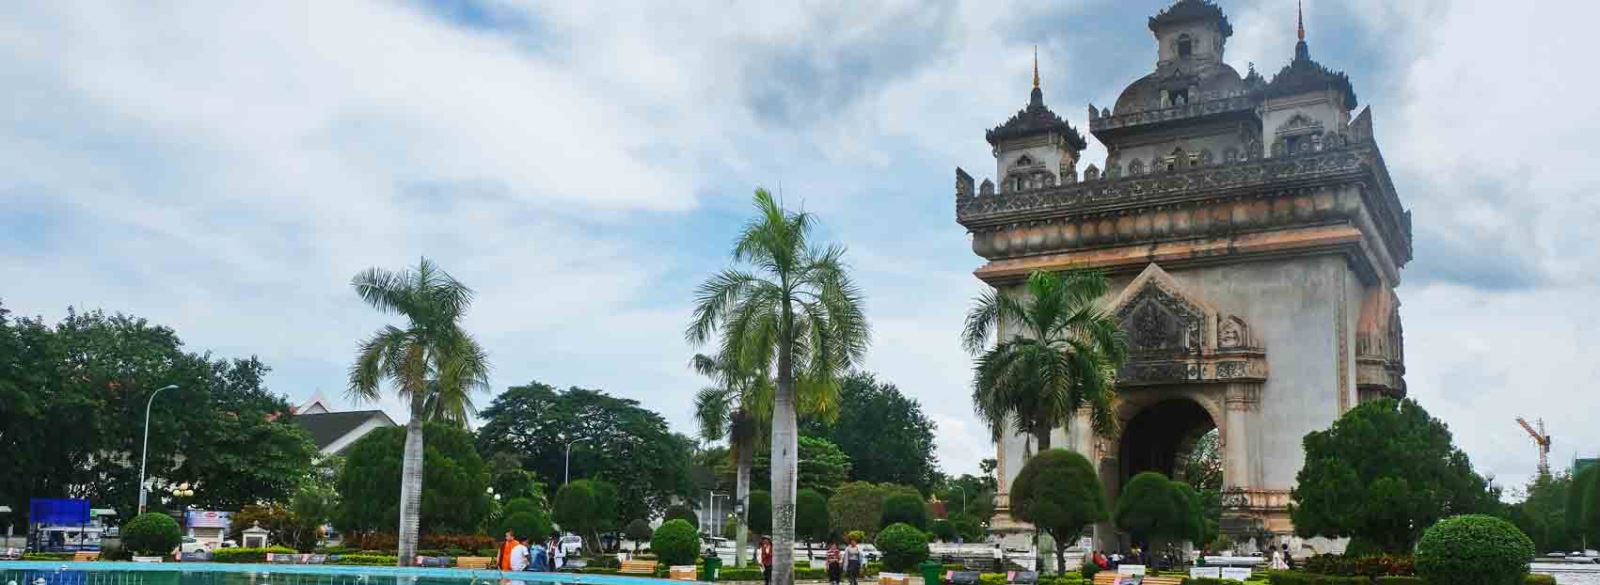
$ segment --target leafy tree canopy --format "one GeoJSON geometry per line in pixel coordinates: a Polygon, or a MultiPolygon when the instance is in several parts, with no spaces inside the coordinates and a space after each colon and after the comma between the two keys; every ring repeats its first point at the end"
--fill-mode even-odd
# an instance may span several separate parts
{"type": "Polygon", "coordinates": [[[811,489],[801,489],[797,491],[796,528],[797,537],[806,542],[815,542],[828,540],[830,533],[830,521],[827,499],[818,491],[811,489]]]}
{"type": "Polygon", "coordinates": [[[830,525],[833,530],[840,533],[862,532],[865,538],[870,539],[883,524],[884,503],[887,498],[897,494],[904,494],[921,499],[920,495],[915,488],[890,484],[875,484],[857,481],[841,485],[829,499],[830,525]]]}
{"type": "Polygon", "coordinates": [[[562,391],[534,381],[525,386],[512,386],[480,413],[484,422],[478,433],[479,448],[484,452],[508,452],[520,457],[524,467],[540,477],[558,480],[564,477],[567,443],[576,440],[571,452],[571,474],[573,478],[602,478],[617,487],[616,523],[626,519],[657,516],[677,497],[694,498],[694,485],[689,474],[693,441],[671,432],[662,416],[639,406],[637,401],[613,397],[602,391],[577,388],[562,391]]]}
{"type": "MultiPolygon", "coordinates": [[[[30,497],[76,497],[118,510],[119,517],[132,518],[136,509],[139,457],[105,457],[106,453],[139,454],[147,400],[155,390],[172,383],[179,388],[160,392],[150,412],[148,474],[154,481],[196,485],[195,496],[166,504],[211,509],[234,509],[261,501],[285,502],[310,470],[315,447],[303,429],[293,423],[286,400],[264,387],[267,366],[255,358],[227,359],[187,352],[175,331],[130,315],[71,311],[55,326],[38,319],[14,319],[0,306],[0,409],[0,453],[5,453],[6,473],[0,475],[0,503],[25,514],[30,497]],[[62,429],[71,429],[71,440],[61,440],[62,429]]],[[[162,494],[151,494],[151,506],[162,507],[162,494]]]]}
{"type": "Polygon", "coordinates": [[[772,499],[769,491],[762,490],[753,490],[749,496],[749,507],[746,514],[749,530],[757,534],[770,535],[772,528],[772,499]]]}
{"type": "Polygon", "coordinates": [[[902,492],[889,495],[883,501],[880,523],[883,526],[899,523],[907,524],[920,530],[926,530],[929,518],[926,504],[916,492],[906,493],[902,492]]]}
{"type": "MultiPolygon", "coordinates": [[[[847,480],[852,468],[852,461],[838,446],[826,439],[801,435],[798,439],[799,460],[797,486],[801,489],[813,489],[825,494],[831,494],[836,488],[847,480]]],[[[751,476],[752,485],[770,485],[770,449],[759,449],[755,455],[751,476]]],[[[730,474],[734,471],[730,466],[727,470],[730,474]]]]}
{"type": "MultiPolygon", "coordinates": [[[[848,457],[850,480],[908,485],[925,491],[932,486],[937,469],[933,438],[936,425],[926,417],[917,401],[906,397],[893,384],[879,381],[871,373],[856,373],[842,379],[837,417],[831,421],[811,417],[802,423],[802,434],[828,439],[848,457]]],[[[802,482],[805,471],[801,463],[802,482]]]]}
{"type": "Polygon", "coordinates": [[[1467,456],[1452,444],[1452,436],[1445,424],[1431,417],[1416,401],[1384,399],[1363,403],[1344,414],[1330,429],[1309,433],[1304,440],[1306,463],[1297,476],[1292,516],[1296,530],[1302,536],[1354,537],[1366,540],[1391,553],[1408,552],[1424,530],[1446,516],[1491,511],[1497,502],[1486,481],[1473,471],[1467,456]]]}
{"type": "MultiPolygon", "coordinates": [[[[1524,500],[1513,505],[1508,510],[1509,519],[1531,539],[1539,551],[1571,550],[1581,545],[1581,539],[1573,538],[1578,523],[1568,521],[1568,497],[1574,484],[1572,476],[1565,473],[1551,475],[1536,475],[1525,488],[1526,496],[1524,500]]],[[[1581,501],[1577,507],[1581,511],[1581,501]]]]}
{"type": "Polygon", "coordinates": [[[1152,539],[1175,538],[1186,538],[1190,535],[1192,511],[1188,509],[1188,501],[1173,482],[1160,473],[1144,472],[1133,476],[1123,489],[1117,501],[1114,520],[1119,528],[1132,534],[1136,542],[1148,544],[1152,539]]]}
{"type": "MultiPolygon", "coordinates": [[[[424,463],[420,523],[422,532],[454,533],[477,532],[490,509],[488,492],[490,477],[487,465],[478,454],[469,432],[452,423],[426,423],[425,428],[424,463]]],[[[375,430],[358,440],[349,450],[337,483],[342,499],[333,523],[341,532],[390,531],[399,523],[399,490],[406,428],[389,427],[375,430]]]]}
{"type": "Polygon", "coordinates": [[[1076,542],[1084,527],[1107,518],[1108,512],[1103,492],[1092,464],[1080,454],[1062,449],[1053,449],[1036,454],[1029,459],[1013,483],[1009,496],[1012,517],[1021,521],[1031,523],[1054,537],[1058,554],[1058,572],[1064,572],[1065,548],[1076,542]]]}

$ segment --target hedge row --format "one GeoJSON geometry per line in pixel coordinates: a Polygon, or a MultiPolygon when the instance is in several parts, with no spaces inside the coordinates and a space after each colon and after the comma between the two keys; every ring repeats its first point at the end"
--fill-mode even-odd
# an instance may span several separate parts
{"type": "Polygon", "coordinates": [[[297,552],[293,549],[281,546],[262,547],[245,547],[223,548],[212,551],[211,561],[219,563],[265,563],[267,554],[293,554],[297,552]]]}
{"type": "MultiPolygon", "coordinates": [[[[1376,577],[1323,575],[1290,571],[1269,572],[1268,581],[1273,585],[1426,585],[1427,581],[1417,576],[1380,576],[1376,577]]],[[[1555,578],[1549,575],[1531,574],[1526,576],[1525,585],[1557,585],[1555,578]]],[[[1191,580],[1184,582],[1198,584],[1209,580],[1191,580]]]]}

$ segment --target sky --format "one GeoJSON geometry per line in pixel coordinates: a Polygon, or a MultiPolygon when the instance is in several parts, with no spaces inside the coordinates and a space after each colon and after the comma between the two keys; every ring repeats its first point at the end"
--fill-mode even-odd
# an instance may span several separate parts
{"type": "MultiPolygon", "coordinates": [[[[964,313],[983,286],[970,274],[980,263],[954,219],[953,168],[989,177],[995,167],[982,133],[1026,104],[1036,46],[1046,102],[1087,134],[1086,105],[1110,105],[1124,86],[1153,69],[1156,47],[1144,21],[1167,3],[1157,0],[854,2],[525,2],[514,0],[116,2],[59,0],[0,5],[0,79],[8,97],[0,132],[0,301],[13,312],[59,320],[70,306],[134,314],[175,328],[191,350],[229,356],[257,355],[273,368],[269,387],[296,402],[320,391],[342,406],[345,374],[359,340],[393,319],[366,308],[349,288],[349,278],[364,267],[405,268],[426,255],[478,292],[465,323],[491,354],[493,392],[530,381],[604,389],[662,413],[677,431],[692,435],[692,393],[705,383],[686,367],[694,348],[682,339],[694,287],[720,267],[760,185],[821,219],[819,238],[848,245],[847,260],[864,292],[874,340],[864,366],[917,400],[938,425],[937,456],[949,473],[973,473],[994,450],[970,410],[970,359],[956,340],[964,313]]],[[[1410,394],[1446,423],[1479,470],[1514,488],[1534,474],[1535,447],[1512,417],[1543,418],[1554,438],[1553,460],[1600,455],[1594,380],[1600,379],[1600,198],[1593,154],[1600,121],[1590,39],[1600,4],[1566,1],[1307,0],[1306,23],[1313,58],[1350,74],[1415,226],[1415,254],[1401,285],[1410,394]]],[[[1220,0],[1234,27],[1225,60],[1271,77],[1294,54],[1293,0],[1220,0]]],[[[1092,140],[1084,161],[1103,163],[1104,149],[1092,140]]]]}

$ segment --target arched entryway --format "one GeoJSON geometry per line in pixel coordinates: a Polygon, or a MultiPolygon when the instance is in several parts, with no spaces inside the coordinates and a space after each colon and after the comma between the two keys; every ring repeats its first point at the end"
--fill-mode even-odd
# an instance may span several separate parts
{"type": "Polygon", "coordinates": [[[1207,436],[1217,430],[1218,426],[1208,411],[1195,401],[1185,398],[1172,398],[1161,401],[1139,410],[1123,427],[1119,447],[1119,485],[1125,485],[1128,479],[1141,472],[1155,471],[1171,478],[1184,479],[1188,470],[1185,464],[1207,436]]]}

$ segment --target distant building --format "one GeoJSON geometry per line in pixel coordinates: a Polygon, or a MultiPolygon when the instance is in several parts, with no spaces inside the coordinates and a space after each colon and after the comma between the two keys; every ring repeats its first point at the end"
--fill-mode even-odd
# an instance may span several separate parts
{"type": "Polygon", "coordinates": [[[307,403],[295,408],[293,421],[308,432],[316,445],[321,456],[339,455],[358,440],[374,430],[398,425],[382,410],[370,410],[334,412],[328,408],[325,398],[318,391],[307,403]]]}

